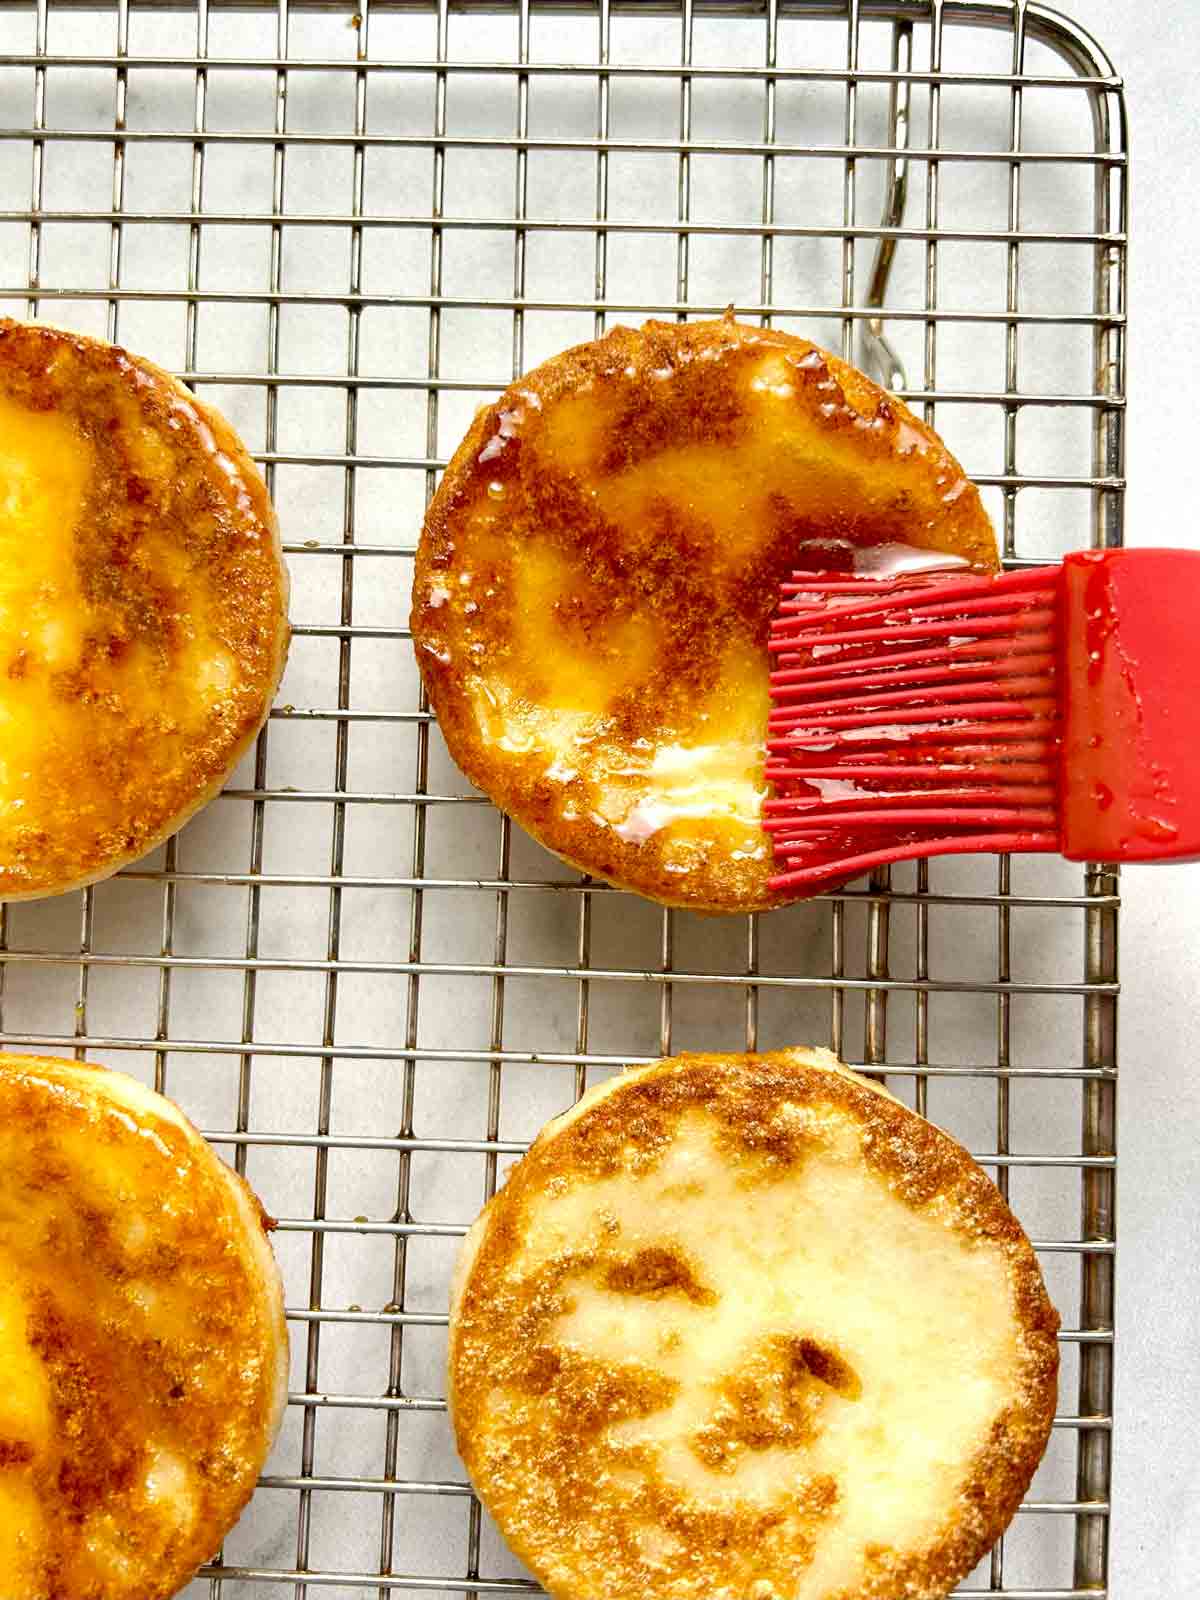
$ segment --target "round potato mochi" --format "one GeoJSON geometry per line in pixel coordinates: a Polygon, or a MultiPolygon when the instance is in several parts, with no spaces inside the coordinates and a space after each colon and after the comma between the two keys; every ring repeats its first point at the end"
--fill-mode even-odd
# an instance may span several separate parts
{"type": "Polygon", "coordinates": [[[1013,1515],[1045,1448],[1055,1409],[1058,1324],[1030,1244],[993,1184],[957,1143],[823,1051],[798,1049],[760,1056],[685,1055],[613,1078],[547,1127],[470,1232],[460,1264],[451,1310],[449,1392],[458,1446],[477,1491],[517,1554],[557,1600],[933,1600],[945,1594],[984,1554],[1013,1515]]]}
{"type": "Polygon", "coordinates": [[[56,894],[103,878],[155,847],[218,791],[266,718],[286,658],[288,582],[274,513],[258,470],[229,425],[165,371],[112,345],[50,326],[0,319],[0,902],[56,894]]]}
{"type": "Polygon", "coordinates": [[[995,538],[976,490],[934,432],[857,370],[794,334],[724,320],[684,324],[650,323],[565,352],[524,377],[475,418],[429,509],[417,553],[412,628],[418,661],[449,750],[469,779],[546,846],[582,870],[667,904],[745,912],[778,903],[767,887],[773,860],[762,817],[769,694],[767,632],[782,578],[798,566],[884,571],[901,565],[996,567],[995,538]]]}
{"type": "Polygon", "coordinates": [[[278,1427],[286,1397],[288,1346],[281,1287],[258,1202],[172,1103],[122,1074],[68,1061],[0,1054],[0,1589],[5,1600],[166,1600],[217,1548],[246,1503],[278,1427]]]}

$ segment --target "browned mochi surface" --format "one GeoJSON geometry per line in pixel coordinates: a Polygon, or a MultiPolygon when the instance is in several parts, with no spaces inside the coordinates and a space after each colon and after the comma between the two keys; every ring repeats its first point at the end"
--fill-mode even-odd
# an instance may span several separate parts
{"type": "Polygon", "coordinates": [[[768,697],[767,629],[781,580],[796,566],[887,568],[919,551],[988,569],[996,566],[995,539],[976,490],[933,432],[857,370],[799,337],[725,320],[678,325],[653,322],[568,351],[525,376],[476,417],[430,506],[417,554],[412,627],[419,663],[450,752],[469,778],[544,844],[582,869],[669,904],[733,911],[769,906],[770,848],[761,824],[768,697]]]}
{"type": "Polygon", "coordinates": [[[5,1600],[159,1600],[176,1592],[217,1547],[249,1497],[280,1419],[286,1395],[287,1341],[280,1285],[257,1202],[242,1180],[221,1163],[174,1105],[123,1075],[65,1061],[0,1055],[0,1552],[0,1588],[5,1600]]]}
{"type": "Polygon", "coordinates": [[[994,1186],[960,1145],[822,1051],[799,1049],[764,1055],[684,1055],[613,1078],[544,1130],[470,1233],[460,1262],[451,1309],[449,1392],[458,1446],[477,1490],[516,1553],[558,1600],[934,1600],[975,1565],[1014,1514],[1045,1447],[1055,1409],[1058,1324],[1030,1244],[994,1186]]]}
{"type": "Polygon", "coordinates": [[[228,425],[168,374],[116,347],[57,329],[0,319],[0,901],[54,893],[104,876],[152,847],[217,790],[266,717],[285,656],[287,585],[273,509],[255,466],[228,425]]]}

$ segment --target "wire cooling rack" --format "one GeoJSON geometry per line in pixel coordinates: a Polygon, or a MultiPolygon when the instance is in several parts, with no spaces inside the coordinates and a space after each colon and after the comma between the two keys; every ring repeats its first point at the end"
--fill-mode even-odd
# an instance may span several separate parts
{"type": "Polygon", "coordinates": [[[177,370],[233,419],[264,465],[280,510],[294,581],[295,642],[278,708],[229,790],[153,858],[84,894],[0,911],[0,1040],[121,1065],[176,1097],[277,1212],[293,1339],[292,1405],[253,1506],[187,1595],[527,1593],[528,1585],[469,1492],[449,1438],[443,1379],[447,1284],[458,1237],[541,1122],[617,1066],[674,1049],[827,1042],[970,1144],[1034,1236],[1064,1323],[1060,1417],[1027,1506],[962,1592],[1063,1599],[1106,1592],[1111,1402],[1117,876],[1037,858],[923,863],[764,918],[701,920],[578,879],[472,794],[449,762],[420,690],[405,632],[412,556],[423,507],[473,410],[525,366],[617,322],[737,310],[805,333],[872,368],[938,426],[983,488],[1010,563],[1121,540],[1126,159],[1121,85],[1101,52],[1073,23],[1041,6],[964,0],[553,5],[117,3],[42,0],[0,7],[0,308],[118,339],[177,370]]]}

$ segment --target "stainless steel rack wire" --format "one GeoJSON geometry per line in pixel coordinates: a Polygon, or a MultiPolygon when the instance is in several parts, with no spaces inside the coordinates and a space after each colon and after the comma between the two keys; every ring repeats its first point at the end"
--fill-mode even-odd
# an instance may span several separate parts
{"type": "Polygon", "coordinates": [[[293,1338],[292,1406],[253,1508],[188,1593],[240,1600],[269,1591],[516,1595],[530,1591],[465,1485],[449,1439],[441,1368],[448,1275],[458,1237],[542,1120],[617,1066],[676,1048],[825,1041],[967,1141],[1027,1222],[1064,1317],[1061,1411],[1045,1465],[1011,1531],[960,1592],[1058,1600],[1106,1593],[1111,1416],[1117,878],[1111,870],[1016,860],[922,863],[768,917],[715,921],[659,910],[569,873],[469,792],[446,758],[405,643],[411,558],[423,506],[472,409],[533,361],[621,320],[722,311],[796,327],[871,367],[937,424],[984,488],[1009,563],[1121,540],[1127,153],[1121,83],[1100,49],[1067,17],[1020,0],[679,0],[673,4],[252,0],[16,0],[0,9],[0,307],[119,339],[179,371],[236,421],[272,480],[294,575],[296,638],[280,705],[232,787],[158,855],[92,891],[0,912],[0,1041],[123,1065],[177,1098],[277,1211],[293,1338]]]}

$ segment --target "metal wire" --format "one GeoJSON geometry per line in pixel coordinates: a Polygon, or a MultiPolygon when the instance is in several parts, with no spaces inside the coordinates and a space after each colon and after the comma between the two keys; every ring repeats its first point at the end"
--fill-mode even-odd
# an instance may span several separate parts
{"type": "Polygon", "coordinates": [[[280,1226],[294,1344],[291,1420],[248,1519],[194,1590],[230,1600],[261,1590],[524,1594],[447,1452],[444,1397],[422,1341],[446,1324],[421,1253],[454,1242],[531,1136],[548,1081],[563,1102],[614,1067],[710,1037],[752,1048],[816,1034],[962,1133],[1030,1227],[1067,1303],[1057,1470],[962,1593],[1060,1600],[1106,1593],[1111,1433],[1117,876],[1107,869],[1045,879],[1002,859],[983,876],[935,862],[746,923],[728,946],[679,912],[653,916],[607,887],[560,872],[459,783],[443,757],[425,696],[395,669],[383,704],[359,685],[370,650],[403,649],[408,629],[376,604],[413,555],[414,518],[381,519],[371,482],[416,483],[418,503],[433,495],[464,396],[484,400],[508,381],[493,348],[461,370],[456,315],[486,313],[509,320],[512,375],[524,370],[544,316],[599,334],[622,313],[685,317],[722,311],[702,252],[748,240],[756,254],[738,314],[815,330],[873,368],[929,420],[997,421],[999,451],[979,469],[1010,564],[1047,558],[1027,506],[1044,490],[1060,505],[1087,496],[1095,544],[1121,542],[1127,157],[1121,82],[1093,41],[1064,17],[1022,0],[749,0],[744,4],[423,4],[193,3],[167,49],[139,47],[143,0],[33,0],[0,14],[0,152],[27,152],[30,204],[0,211],[0,305],[66,320],[98,310],[109,338],[128,337],[131,315],[181,312],[181,345],[149,352],[225,403],[261,404],[258,457],[277,496],[301,468],[313,522],[286,515],[287,548],[306,600],[329,603],[296,621],[306,703],[277,706],[249,765],[206,816],[163,853],[79,897],[73,931],[48,907],[0,908],[0,1042],[129,1063],[201,1116],[215,1145],[262,1186],[268,1159],[291,1164],[280,1226]],[[450,163],[467,151],[510,160],[511,198],[482,216],[458,206],[450,163]],[[550,215],[533,164],[552,154],[591,164],[592,215],[550,215]],[[188,204],[131,205],[133,161],[190,148],[188,204]],[[268,247],[257,281],[209,287],[214,227],[258,230],[268,247]],[[338,286],[296,287],[287,255],[302,229],[344,240],[346,269],[338,286]],[[380,286],[366,256],[382,229],[425,248],[427,287],[380,286]],[[205,321],[223,310],[263,317],[263,346],[240,363],[205,359],[205,321]],[[1079,417],[1090,432],[1090,460],[1028,463],[1026,418],[1048,427],[1079,417]],[[711,165],[757,163],[755,211],[712,215],[701,179],[711,165]],[[214,163],[268,150],[270,204],[215,198],[214,163]],[[348,182],[326,210],[293,199],[293,163],[341,149],[348,182]],[[111,202],[47,185],[60,151],[81,160],[89,148],[111,151],[111,202]],[[180,232],[187,265],[169,285],[139,281],[133,251],[148,226],[180,232]],[[629,213],[615,164],[632,155],[673,163],[672,194],[629,213]],[[249,79],[271,85],[269,116],[247,127],[213,126],[214,89],[249,79]],[[943,303],[954,250],[1002,253],[995,292],[943,303]],[[671,249],[670,270],[642,300],[615,271],[629,243],[661,240],[671,249]],[[454,249],[497,236],[511,246],[511,269],[481,271],[466,294],[445,271],[454,249]],[[589,98],[591,130],[549,131],[532,118],[539,92],[564,87],[589,98]],[[1087,198],[1068,228],[1030,221],[1029,186],[1045,175],[1087,198]],[[478,84],[512,92],[512,126],[502,135],[454,126],[478,84]],[[545,241],[580,254],[591,286],[548,294],[531,252],[545,241]],[[104,265],[46,276],[66,228],[107,230],[104,265]],[[143,82],[191,84],[190,128],[136,114],[143,82]],[[366,410],[378,398],[421,407],[414,440],[382,451],[366,410]],[[714,134],[708,93],[757,94],[755,136],[714,134]],[[413,1550],[432,1497],[461,1512],[452,1558],[413,1550]],[[340,401],[334,442],[295,441],[292,399],[340,401]],[[419,315],[423,350],[381,361],[374,315],[419,315]],[[1090,344],[1087,371],[1048,374],[1029,343],[1076,333],[1090,344]],[[1047,144],[1037,98],[1085,103],[1088,134],[1047,144]],[[346,1161],[387,1165],[377,1214],[351,1215],[346,1161]],[[421,192],[371,184],[379,153],[427,158],[421,192]],[[794,184],[841,166],[840,194],[824,221],[797,205],[794,184]],[[320,315],[322,371],[292,360],[285,319],[320,315]],[[1082,965],[1031,972],[1023,951],[1064,934],[1083,944],[1082,965]],[[546,60],[541,31],[569,14],[591,39],[575,60],[546,60]],[[953,946],[963,917],[996,941],[987,970],[959,970],[953,946]],[[999,174],[1003,204],[982,222],[952,185],[966,165],[980,184],[999,174]],[[294,126],[296,96],[315,81],[345,110],[316,130],[294,126]],[[379,99],[396,83],[425,108],[420,126],[379,129],[379,99]],[[1031,251],[1074,250],[1053,292],[1030,303],[1031,251]],[[204,979],[237,985],[229,1016],[205,1018],[184,986],[204,979]],[[632,92],[674,107],[652,136],[623,131],[632,92]],[[270,1000],[265,985],[294,978],[320,1000],[307,1022],[270,1000]],[[1041,1002],[1074,1007],[1083,1044],[1025,1021],[1041,1002]],[[354,1124],[355,1084],[379,1072],[386,1109],[366,1127],[354,1124]],[[347,1364],[338,1335],[377,1329],[376,1366],[347,1364]],[[990,106],[1005,100],[1004,137],[982,139],[962,108],[990,106]],[[373,1427],[370,1470],[338,1451],[356,1418],[373,1427]],[[387,1250],[383,1269],[347,1279],[338,1248],[387,1250]],[[111,114],[99,118],[86,95],[57,97],[83,79],[111,83],[111,114]],[[112,1008],[105,984],[150,985],[145,1010],[112,1008]],[[491,32],[479,61],[465,30],[483,16],[509,26],[507,47],[491,32]],[[1036,1094],[1076,1096],[1039,1131],[1036,1094]],[[280,739],[321,733],[303,751],[298,784],[280,739]],[[947,345],[997,332],[999,360],[947,345]],[[363,741],[395,739],[386,782],[363,741]],[[798,94],[824,96],[821,126],[796,115],[798,94]],[[805,274],[807,248],[827,249],[833,277],[805,274]],[[22,228],[23,267],[3,254],[4,227],[22,228]],[[455,1179],[429,1199],[422,1186],[432,1162],[455,1179]],[[73,24],[87,12],[112,27],[80,41],[73,24]],[[858,294],[859,241],[873,249],[869,284],[858,294]],[[254,1520],[282,1496],[293,1508],[281,1523],[254,1520]],[[399,1018],[379,1037],[366,1022],[382,1006],[399,1018]],[[280,931],[277,904],[314,924],[280,931]],[[231,17],[262,17],[256,32],[228,33],[231,17]],[[439,1444],[412,1432],[425,1417],[444,1430],[439,1444]],[[978,54],[998,32],[1007,61],[978,54]],[[328,1557],[331,1514],[344,1542],[328,1557]],[[363,940],[364,899],[378,940],[363,940]]]}

